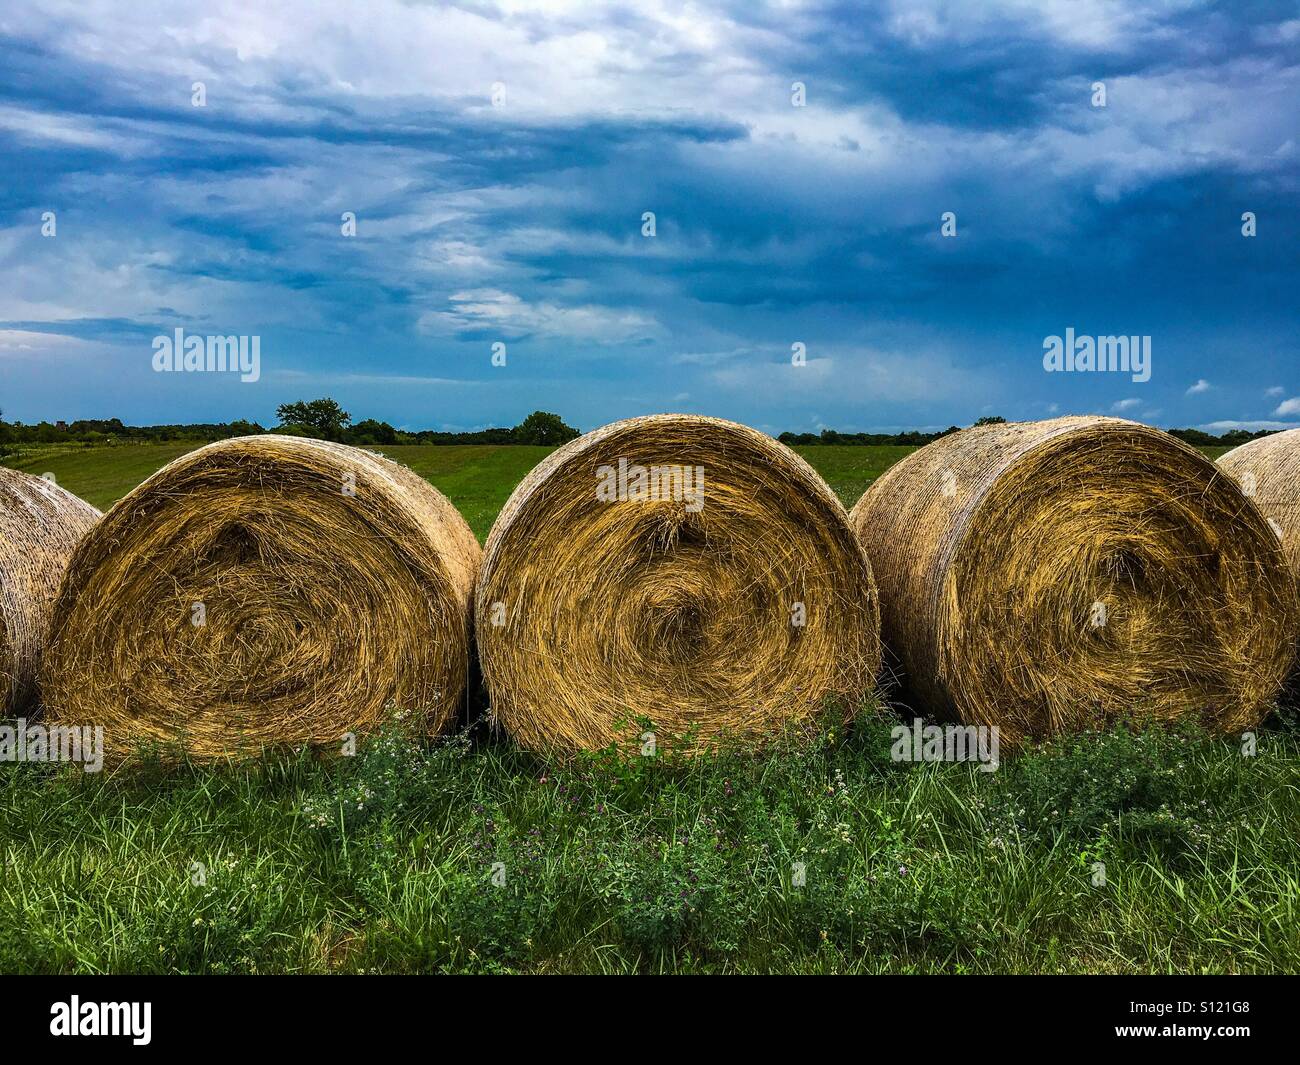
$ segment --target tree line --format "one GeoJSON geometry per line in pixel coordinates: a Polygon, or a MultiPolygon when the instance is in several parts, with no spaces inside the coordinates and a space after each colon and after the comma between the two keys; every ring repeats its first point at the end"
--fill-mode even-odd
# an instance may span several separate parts
{"type": "MultiPolygon", "coordinates": [[[[783,432],[777,439],[788,446],[825,445],[870,445],[921,446],[961,430],[959,426],[951,426],[946,429],[934,432],[906,431],[892,434],[876,433],[844,433],[831,429],[824,429],[818,434],[783,432]]],[[[1278,431],[1268,429],[1253,431],[1234,429],[1217,436],[1195,429],[1171,429],[1170,434],[1193,446],[1203,447],[1216,446],[1236,446],[1278,431]]],[[[997,416],[980,418],[973,424],[977,426],[989,424],[1005,424],[1007,419],[997,416]]]]}
{"type": "Polygon", "coordinates": [[[377,419],[365,419],[354,423],[350,414],[329,397],[286,404],[277,409],[278,425],[268,428],[255,421],[237,420],[227,423],[204,423],[131,426],[116,418],[28,424],[0,420],[0,455],[16,445],[78,443],[83,445],[178,441],[212,441],[234,437],[269,433],[309,437],[357,445],[434,444],[528,444],[556,446],[581,435],[556,414],[536,410],[515,427],[491,428],[469,432],[405,431],[377,419]]]}
{"type": "MultiPolygon", "coordinates": [[[[402,430],[373,417],[356,422],[335,400],[326,397],[280,405],[277,409],[278,424],[269,428],[253,421],[128,426],[117,418],[29,424],[0,420],[0,456],[16,445],[78,443],[88,446],[121,442],[212,441],[231,437],[272,433],[311,437],[358,445],[436,444],[523,444],[557,446],[581,435],[553,412],[535,411],[516,426],[461,432],[402,430]]],[[[912,430],[896,433],[846,433],[827,428],[818,433],[781,433],[777,439],[788,446],[825,445],[870,445],[921,446],[960,430],[956,425],[938,432],[912,430]]],[[[1269,434],[1275,430],[1248,431],[1235,429],[1218,436],[1195,429],[1172,429],[1171,434],[1194,446],[1234,446],[1269,434]]],[[[1006,423],[1003,417],[982,417],[974,425],[1006,423]]]]}

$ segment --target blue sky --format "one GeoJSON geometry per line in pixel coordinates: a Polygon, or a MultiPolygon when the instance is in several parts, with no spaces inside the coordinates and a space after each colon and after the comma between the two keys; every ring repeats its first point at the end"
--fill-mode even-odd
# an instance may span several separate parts
{"type": "Polygon", "coordinates": [[[9,420],[118,416],[133,423],[252,418],[271,425],[278,403],[330,394],[353,413],[406,427],[462,429],[513,422],[542,407],[585,429],[634,414],[673,410],[730,417],[772,432],[942,427],[994,413],[1013,419],[1107,411],[1166,426],[1300,426],[1300,8],[1291,3],[1118,3],[1090,0],[813,4],[288,2],[263,4],[44,2],[0,14],[0,406],[9,420]],[[261,337],[261,378],[153,372],[152,339],[180,327],[192,333],[261,337]],[[1065,332],[1151,336],[1152,377],[1044,372],[1043,338],[1065,332]],[[956,214],[956,237],[941,235],[943,212],[956,214]],[[492,344],[506,344],[506,366],[492,366],[492,344]],[[1256,215],[1257,236],[1241,235],[1245,211],[1256,215]],[[793,343],[806,345],[807,365],[791,365],[793,343]],[[643,213],[655,212],[656,235],[642,236],[643,213]],[[340,232],[346,211],[356,213],[356,236],[340,232]],[[1095,81],[1105,84],[1106,107],[1093,106],[1095,81]],[[206,106],[193,106],[193,83],[204,83],[206,106]],[[56,235],[42,235],[44,213],[54,211],[56,235]],[[793,83],[804,84],[806,106],[792,105],[793,83]]]}

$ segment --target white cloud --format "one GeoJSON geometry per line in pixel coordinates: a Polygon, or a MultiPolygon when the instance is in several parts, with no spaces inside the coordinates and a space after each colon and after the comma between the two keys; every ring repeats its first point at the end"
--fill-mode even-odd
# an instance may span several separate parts
{"type": "Polygon", "coordinates": [[[1188,388],[1185,394],[1189,396],[1203,393],[1209,391],[1212,386],[1206,379],[1198,379],[1195,383],[1188,388]]]}
{"type": "Polygon", "coordinates": [[[979,373],[941,351],[895,351],[861,348],[842,348],[819,343],[810,346],[806,365],[794,366],[786,352],[775,358],[757,356],[724,364],[713,370],[710,378],[722,389],[752,399],[780,402],[797,395],[815,401],[828,395],[845,402],[860,399],[863,404],[897,403],[912,404],[959,400],[964,404],[991,401],[997,390],[995,369],[979,373]]]}
{"type": "Polygon", "coordinates": [[[563,306],[548,302],[528,303],[516,294],[494,289],[476,289],[453,293],[449,298],[451,309],[444,311],[426,313],[418,319],[421,330],[431,333],[470,330],[497,330],[503,338],[537,336],[606,344],[616,344],[652,338],[663,331],[655,320],[632,310],[589,305],[581,306],[563,306]]]}
{"type": "Polygon", "coordinates": [[[1221,433],[1232,430],[1243,430],[1253,432],[1266,429],[1271,430],[1283,430],[1300,428],[1300,423],[1265,420],[1221,420],[1198,426],[1205,431],[1215,433],[1221,433]]]}
{"type": "Polygon", "coordinates": [[[1273,412],[1275,417],[1282,417],[1293,415],[1300,414],[1300,397],[1293,397],[1283,401],[1273,412]]]}
{"type": "Polygon", "coordinates": [[[17,137],[33,141],[50,141],[69,146],[117,150],[123,154],[140,148],[143,142],[136,138],[122,138],[105,130],[104,123],[67,115],[60,115],[9,106],[0,106],[0,128],[17,137]]]}
{"type": "Polygon", "coordinates": [[[945,40],[955,47],[975,42],[997,33],[1006,33],[1011,22],[1042,32],[1066,44],[1108,52],[1123,51],[1132,45],[1132,36],[1150,26],[1151,16],[1134,5],[1114,0],[985,0],[981,4],[955,5],[939,0],[894,0],[887,26],[892,35],[916,45],[945,40]]]}
{"type": "Polygon", "coordinates": [[[1126,412],[1134,410],[1142,404],[1142,400],[1135,398],[1128,398],[1116,402],[1112,404],[1111,410],[1115,412],[1126,412]]]}
{"type": "Polygon", "coordinates": [[[58,333],[12,329],[0,329],[0,359],[43,360],[50,357],[91,351],[94,346],[76,337],[58,333]]]}

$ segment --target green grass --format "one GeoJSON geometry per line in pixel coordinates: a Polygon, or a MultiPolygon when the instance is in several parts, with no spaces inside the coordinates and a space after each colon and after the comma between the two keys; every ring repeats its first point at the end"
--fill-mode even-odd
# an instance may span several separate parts
{"type": "Polygon", "coordinates": [[[870,446],[816,445],[794,449],[819,472],[847,508],[852,508],[870,483],[878,477],[890,466],[916,449],[903,446],[870,446]]]}
{"type": "MultiPolygon", "coordinates": [[[[164,770],[148,760],[102,775],[38,765],[0,764],[0,971],[7,972],[1075,972],[1296,972],[1300,966],[1300,735],[1286,723],[1261,733],[1258,757],[1205,735],[1113,731],[1027,752],[988,774],[964,765],[899,765],[887,759],[889,721],[872,712],[849,733],[785,742],[762,758],[729,751],[686,764],[668,754],[624,763],[603,754],[547,762],[481,729],[429,745],[391,733],[366,743],[354,759],[272,758],[239,765],[164,770]],[[793,863],[804,862],[806,884],[791,884],[793,863]],[[1097,861],[1105,862],[1106,884],[1092,883],[1097,861]],[[491,882],[498,861],[506,882],[491,882]]],[[[495,447],[385,448],[447,492],[482,538],[509,491],[547,449],[495,447]]],[[[105,506],[186,447],[161,446],[30,451],[11,461],[105,506]]],[[[847,505],[906,448],[811,447],[803,450],[847,505]]]]}
{"type": "MultiPolygon", "coordinates": [[[[482,541],[495,516],[517,483],[552,449],[543,447],[482,445],[402,445],[375,449],[420,473],[454,502],[482,541]]],[[[4,464],[33,474],[53,473],[59,484],[101,509],[105,509],[161,466],[195,447],[192,443],[80,447],[61,445],[28,448],[4,460],[4,464]]],[[[847,508],[854,504],[870,482],[911,451],[912,447],[819,445],[795,448],[826,480],[847,508]]],[[[1227,448],[1202,448],[1210,459],[1217,459],[1227,448]]]]}
{"type": "Polygon", "coordinates": [[[484,540],[497,514],[517,484],[552,448],[536,446],[454,445],[450,446],[408,445],[375,449],[405,465],[427,479],[454,503],[468,522],[480,541],[484,540]]]}
{"type": "MultiPolygon", "coordinates": [[[[551,448],[522,446],[407,446],[376,449],[415,470],[436,486],[456,504],[481,541],[485,537],[493,519],[517,483],[551,448]]],[[[5,461],[8,466],[38,475],[52,473],[60,485],[101,509],[106,509],[157,469],[197,446],[191,442],[82,448],[63,446],[30,449],[5,461]]]]}
{"type": "Polygon", "coordinates": [[[1026,753],[988,774],[966,765],[906,765],[889,761],[888,722],[869,716],[849,735],[790,741],[764,758],[727,752],[685,766],[665,756],[623,762],[602,754],[546,763],[490,736],[463,736],[426,746],[393,734],[371,741],[353,758],[256,762],[237,767],[160,770],[146,764],[112,775],[28,765],[0,767],[0,970],[7,972],[1141,972],[1295,972],[1300,965],[1300,742],[1286,729],[1263,734],[1257,757],[1198,734],[1112,732],[1026,753]],[[804,862],[804,886],[791,883],[795,862],[804,862]],[[1093,883],[1096,861],[1105,862],[1105,885],[1093,883]]]}
{"type": "MultiPolygon", "coordinates": [[[[513,488],[551,449],[546,447],[479,445],[403,445],[375,449],[415,470],[438,488],[457,506],[481,542],[513,488]]],[[[59,484],[102,510],[107,508],[163,465],[197,446],[191,443],[82,447],[63,445],[29,448],[5,460],[3,464],[37,475],[52,473],[59,484]]],[[[851,507],[874,478],[913,449],[908,447],[813,446],[796,449],[820,472],[847,507],[851,507]]]]}
{"type": "Polygon", "coordinates": [[[83,447],[60,445],[25,448],[4,460],[4,465],[39,476],[51,473],[58,484],[100,509],[105,509],[166,463],[196,447],[191,441],[178,443],[83,447]]]}

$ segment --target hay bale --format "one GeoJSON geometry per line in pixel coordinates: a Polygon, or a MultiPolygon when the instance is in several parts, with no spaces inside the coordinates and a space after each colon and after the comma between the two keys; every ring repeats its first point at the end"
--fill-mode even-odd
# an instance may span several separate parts
{"type": "Polygon", "coordinates": [[[118,755],[142,743],[180,743],[197,758],[250,753],[268,745],[339,744],[343,735],[372,729],[395,710],[411,714],[414,724],[433,734],[452,721],[465,691],[470,645],[470,596],[481,549],[463,518],[440,493],[408,469],[358,448],[278,435],[215,442],[171,462],[118,502],[76,551],[55,610],[43,681],[47,711],[56,722],[104,726],[108,753],[118,755]]]}
{"type": "Polygon", "coordinates": [[[495,718],[522,745],[543,750],[600,748],[638,736],[637,720],[649,717],[657,735],[703,746],[726,734],[755,741],[810,718],[847,720],[872,688],[879,661],[878,608],[870,567],[833,492],[801,458],[770,438],[743,426],[713,418],[661,415],[620,421],[587,434],[551,454],[517,487],[489,533],[476,594],[476,627],[481,664],[495,718]]]}
{"type": "Polygon", "coordinates": [[[0,467],[0,698],[0,717],[23,716],[34,703],[39,660],[46,641],[53,604],[70,557],[77,543],[101,516],[99,511],[49,480],[0,467]]]}
{"type": "Polygon", "coordinates": [[[884,640],[903,672],[912,699],[937,716],[1001,728],[1003,744],[1096,726],[1130,713],[1168,721],[1188,714],[1227,734],[1258,724],[1287,674],[1300,609],[1277,540],[1256,508],[1201,453],[1159,430],[1114,418],[1072,417],[970,429],[930,443],[894,466],[869,488],[850,516],[870,556],[880,591],[884,640]]]}
{"type": "Polygon", "coordinates": [[[1219,463],[1240,485],[1244,494],[1251,498],[1270,522],[1279,537],[1292,572],[1300,582],[1300,428],[1278,433],[1243,444],[1220,456],[1219,463]]]}

